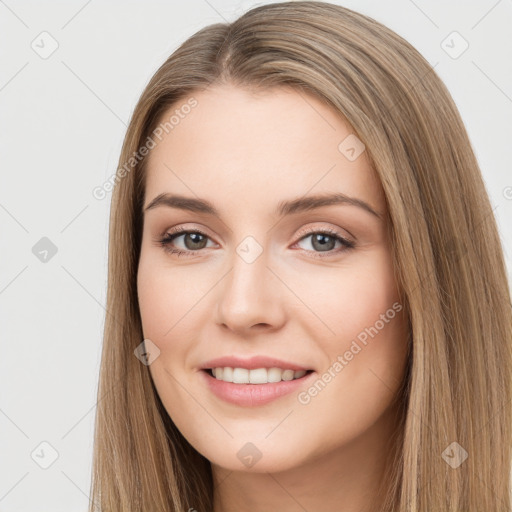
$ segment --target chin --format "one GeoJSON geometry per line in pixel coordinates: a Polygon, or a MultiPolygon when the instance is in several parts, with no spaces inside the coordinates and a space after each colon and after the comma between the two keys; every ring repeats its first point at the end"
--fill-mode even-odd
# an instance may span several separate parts
{"type": "Polygon", "coordinates": [[[275,473],[289,470],[301,465],[299,460],[290,459],[290,455],[297,450],[289,450],[270,454],[260,450],[261,454],[254,453],[252,462],[250,458],[249,452],[239,458],[235,452],[235,456],[227,456],[226,453],[220,454],[216,453],[207,458],[212,464],[229,471],[252,473],[258,474],[271,473],[275,473]]]}
{"type": "Polygon", "coordinates": [[[262,473],[286,471],[303,465],[307,456],[307,450],[303,441],[292,442],[289,435],[283,438],[265,439],[260,432],[252,436],[243,435],[239,437],[233,433],[234,437],[229,439],[217,439],[216,442],[193,444],[194,448],[210,461],[214,465],[230,471],[253,473],[262,473]],[[217,448],[212,449],[213,445],[217,448]]]}

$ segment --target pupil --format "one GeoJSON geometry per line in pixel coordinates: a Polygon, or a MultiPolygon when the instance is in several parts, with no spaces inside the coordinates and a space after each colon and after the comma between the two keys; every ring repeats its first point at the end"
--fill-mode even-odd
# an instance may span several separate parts
{"type": "Polygon", "coordinates": [[[313,246],[315,249],[328,250],[334,248],[332,247],[326,247],[329,243],[330,240],[331,244],[335,242],[333,238],[331,236],[319,233],[314,236],[313,237],[313,246]],[[318,246],[315,244],[319,244],[318,246]],[[324,240],[327,239],[327,241],[324,240]]]}
{"type": "Polygon", "coordinates": [[[185,238],[185,240],[191,239],[193,247],[189,247],[190,244],[186,244],[188,249],[194,250],[200,248],[202,248],[202,246],[198,247],[193,245],[196,244],[202,244],[200,243],[205,241],[200,239],[204,236],[199,233],[189,233],[185,238]]]}

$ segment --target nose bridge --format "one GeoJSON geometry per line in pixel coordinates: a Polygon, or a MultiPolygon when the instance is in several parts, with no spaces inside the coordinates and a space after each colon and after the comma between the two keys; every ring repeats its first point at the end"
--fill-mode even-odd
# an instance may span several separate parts
{"type": "Polygon", "coordinates": [[[248,235],[233,249],[231,270],[226,277],[223,285],[218,307],[219,321],[236,330],[248,328],[256,324],[267,324],[274,327],[280,322],[280,315],[283,309],[277,304],[280,294],[276,287],[278,283],[276,278],[268,267],[270,262],[268,248],[264,247],[264,240],[260,243],[254,236],[248,235]]]}

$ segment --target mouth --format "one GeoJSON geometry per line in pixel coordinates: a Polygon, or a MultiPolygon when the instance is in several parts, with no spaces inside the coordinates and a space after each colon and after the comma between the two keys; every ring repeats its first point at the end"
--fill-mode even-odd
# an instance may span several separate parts
{"type": "Polygon", "coordinates": [[[316,373],[314,370],[298,370],[274,368],[258,368],[252,369],[232,367],[217,367],[213,368],[204,368],[198,373],[203,376],[204,383],[211,393],[225,402],[243,407],[250,407],[261,406],[285,396],[301,390],[307,387],[316,373]]]}
{"type": "Polygon", "coordinates": [[[209,376],[217,380],[237,384],[253,384],[260,385],[272,383],[278,383],[282,381],[289,381],[301,379],[313,372],[315,370],[299,370],[276,368],[278,367],[250,369],[234,367],[218,367],[203,369],[209,376]]]}

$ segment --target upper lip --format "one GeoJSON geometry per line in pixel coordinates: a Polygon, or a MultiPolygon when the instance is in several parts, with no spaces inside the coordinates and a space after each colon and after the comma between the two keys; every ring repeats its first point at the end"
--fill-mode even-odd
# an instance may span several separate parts
{"type": "Polygon", "coordinates": [[[298,370],[310,370],[310,368],[291,362],[284,361],[279,359],[260,355],[248,358],[244,358],[233,356],[226,356],[213,359],[208,361],[201,365],[200,369],[209,369],[221,367],[243,368],[247,369],[268,368],[276,367],[275,368],[298,370]]]}

